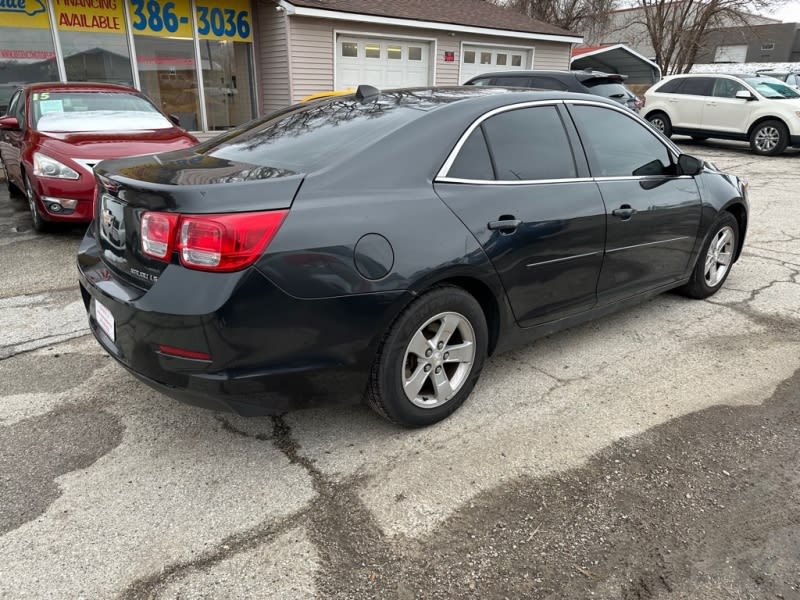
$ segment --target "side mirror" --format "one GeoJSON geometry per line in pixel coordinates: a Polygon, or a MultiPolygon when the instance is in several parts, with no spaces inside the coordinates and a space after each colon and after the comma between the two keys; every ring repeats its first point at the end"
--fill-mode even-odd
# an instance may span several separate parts
{"type": "Polygon", "coordinates": [[[19,130],[20,128],[19,123],[17,118],[12,116],[4,116],[0,118],[0,129],[11,130],[19,130]]]}
{"type": "Polygon", "coordinates": [[[749,100],[747,101],[755,100],[755,98],[750,91],[746,90],[740,90],[735,93],[735,97],[739,99],[749,100]]]}
{"type": "Polygon", "coordinates": [[[169,114],[168,117],[172,123],[173,122],[176,126],[180,126],[180,119],[178,115],[174,114],[169,114]]]}
{"type": "Polygon", "coordinates": [[[694,157],[687,154],[681,154],[678,158],[678,164],[681,175],[685,175],[694,176],[699,174],[703,170],[704,162],[700,159],[694,157]]]}

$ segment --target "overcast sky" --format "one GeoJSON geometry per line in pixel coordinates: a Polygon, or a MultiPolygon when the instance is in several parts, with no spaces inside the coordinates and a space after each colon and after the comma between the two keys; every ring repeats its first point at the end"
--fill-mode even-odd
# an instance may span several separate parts
{"type": "Polygon", "coordinates": [[[773,13],[766,16],[780,19],[785,22],[796,22],[800,23],[800,0],[791,0],[784,5],[784,6],[773,13]]]}

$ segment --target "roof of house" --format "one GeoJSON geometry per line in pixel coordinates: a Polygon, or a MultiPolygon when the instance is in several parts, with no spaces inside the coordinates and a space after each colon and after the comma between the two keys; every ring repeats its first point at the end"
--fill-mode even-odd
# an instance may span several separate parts
{"type": "Polygon", "coordinates": [[[285,0],[286,4],[305,8],[419,21],[461,25],[465,26],[521,32],[562,36],[580,37],[577,34],[547,23],[527,17],[517,12],[494,4],[485,0],[285,0]]]}
{"type": "Polygon", "coordinates": [[[600,45],[590,46],[586,46],[574,47],[572,50],[571,55],[573,58],[579,56],[583,54],[595,52],[604,48],[611,46],[610,44],[602,44],[600,45]]]}

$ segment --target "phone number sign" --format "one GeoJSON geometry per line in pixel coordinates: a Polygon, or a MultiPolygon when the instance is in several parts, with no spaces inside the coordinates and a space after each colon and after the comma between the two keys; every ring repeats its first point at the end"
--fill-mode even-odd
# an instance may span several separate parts
{"type": "MultiPolygon", "coordinates": [[[[161,37],[191,38],[193,34],[191,6],[187,0],[166,1],[152,0],[130,0],[131,26],[134,34],[161,37]]],[[[207,39],[251,42],[253,38],[250,5],[248,0],[227,0],[223,6],[203,0],[199,0],[196,5],[197,29],[200,39],[207,39]]]]}

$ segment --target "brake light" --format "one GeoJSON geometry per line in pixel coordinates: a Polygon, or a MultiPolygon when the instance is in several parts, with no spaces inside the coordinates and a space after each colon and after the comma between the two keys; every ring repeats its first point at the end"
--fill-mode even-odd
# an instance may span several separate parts
{"type": "Polygon", "coordinates": [[[162,344],[158,345],[158,352],[166,355],[197,360],[211,361],[211,355],[205,352],[194,351],[185,349],[162,344]]]}
{"type": "Polygon", "coordinates": [[[220,272],[240,270],[255,262],[276,234],[289,210],[276,210],[263,212],[202,215],[181,215],[174,213],[146,212],[143,216],[141,229],[142,249],[145,254],[159,260],[170,261],[174,250],[178,251],[181,264],[187,268],[220,272]]]}

